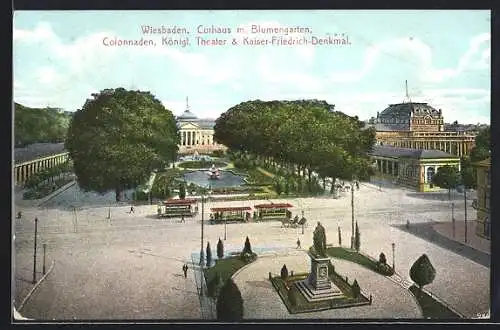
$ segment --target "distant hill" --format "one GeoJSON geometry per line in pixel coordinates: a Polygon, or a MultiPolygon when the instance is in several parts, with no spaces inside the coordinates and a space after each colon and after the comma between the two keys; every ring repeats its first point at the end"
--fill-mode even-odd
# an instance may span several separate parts
{"type": "Polygon", "coordinates": [[[31,108],[15,103],[14,126],[14,139],[15,147],[20,147],[34,143],[53,143],[64,142],[69,124],[71,119],[71,114],[56,108],[31,108]]]}

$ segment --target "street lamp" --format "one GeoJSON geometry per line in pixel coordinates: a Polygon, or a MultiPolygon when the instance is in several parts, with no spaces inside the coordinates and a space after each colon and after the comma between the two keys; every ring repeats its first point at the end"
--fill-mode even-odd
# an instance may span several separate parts
{"type": "Polygon", "coordinates": [[[354,249],[355,231],[355,225],[354,206],[354,185],[353,180],[354,182],[354,176],[351,183],[351,208],[352,212],[351,213],[352,223],[351,242],[351,249],[354,249]]]}
{"type": "MultiPolygon", "coordinates": [[[[205,193],[207,192],[204,188],[201,195],[202,206],[201,215],[201,241],[200,260],[200,265],[203,269],[204,257],[204,213],[205,193]]],[[[208,189],[208,194],[211,188],[209,184],[208,189]]]]}
{"type": "Polygon", "coordinates": [[[393,261],[393,269],[395,272],[395,243],[393,241],[392,245],[392,249],[393,261]]]}
{"type": "Polygon", "coordinates": [[[224,240],[226,240],[227,236],[227,215],[224,219],[224,240]]]}
{"type": "Polygon", "coordinates": [[[452,204],[452,222],[453,238],[455,238],[455,224],[454,209],[455,206],[453,202],[452,204]]]}
{"type": "Polygon", "coordinates": [[[464,233],[464,240],[466,244],[467,242],[467,199],[466,188],[465,185],[463,190],[464,194],[464,220],[465,224],[464,233]]]}
{"type": "Polygon", "coordinates": [[[36,260],[37,242],[37,228],[38,220],[36,217],[34,220],[35,224],[34,241],[34,254],[33,273],[33,278],[32,283],[35,284],[36,282],[36,260]]]}

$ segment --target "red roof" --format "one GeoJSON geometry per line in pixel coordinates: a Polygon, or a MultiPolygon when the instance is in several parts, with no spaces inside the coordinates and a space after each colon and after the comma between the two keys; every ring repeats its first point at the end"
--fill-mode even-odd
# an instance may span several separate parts
{"type": "Polygon", "coordinates": [[[162,202],[166,205],[183,205],[196,204],[198,200],[194,199],[169,199],[169,200],[162,202]]]}
{"type": "Polygon", "coordinates": [[[219,212],[236,211],[251,211],[251,207],[220,207],[216,208],[211,208],[211,211],[214,212],[219,212]]]}
{"type": "Polygon", "coordinates": [[[294,206],[288,203],[271,203],[269,204],[262,204],[254,205],[255,208],[265,209],[282,208],[289,208],[294,206]]]}

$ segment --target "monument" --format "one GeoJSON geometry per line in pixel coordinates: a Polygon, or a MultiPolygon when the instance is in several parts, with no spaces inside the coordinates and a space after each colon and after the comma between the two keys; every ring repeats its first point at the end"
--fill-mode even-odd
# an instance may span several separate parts
{"type": "Polygon", "coordinates": [[[311,271],[307,279],[301,281],[295,282],[297,288],[309,302],[327,300],[344,297],[343,292],[330,280],[328,272],[330,259],[326,253],[326,236],[324,228],[319,221],[313,233],[313,246],[309,252],[309,256],[311,259],[311,271]]]}

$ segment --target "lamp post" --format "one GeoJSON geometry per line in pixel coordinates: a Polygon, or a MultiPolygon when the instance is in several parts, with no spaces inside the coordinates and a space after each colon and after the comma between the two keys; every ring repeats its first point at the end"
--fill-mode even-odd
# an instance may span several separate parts
{"type": "Polygon", "coordinates": [[[464,187],[464,222],[465,226],[464,231],[464,240],[466,244],[467,242],[467,201],[466,188],[464,187]]]}
{"type": "Polygon", "coordinates": [[[35,284],[36,282],[36,260],[37,242],[37,228],[38,220],[36,217],[34,220],[35,224],[34,241],[34,251],[33,274],[33,278],[32,283],[35,284]]]}
{"type": "Polygon", "coordinates": [[[452,205],[452,229],[453,233],[452,234],[454,239],[455,237],[455,223],[454,210],[454,206],[455,206],[453,202],[452,205]]]}
{"type": "Polygon", "coordinates": [[[227,217],[225,217],[224,222],[224,240],[226,240],[227,236],[227,217]]]}
{"type": "Polygon", "coordinates": [[[393,261],[393,269],[395,272],[395,243],[393,241],[392,245],[392,249],[393,261]]]}
{"type": "Polygon", "coordinates": [[[354,249],[355,231],[355,225],[354,206],[354,186],[352,181],[351,184],[351,211],[352,209],[351,216],[352,224],[351,245],[351,249],[354,249]]]}
{"type": "Polygon", "coordinates": [[[42,272],[44,276],[46,272],[46,261],[45,263],[46,257],[46,243],[44,243],[43,246],[43,265],[42,272]]]}

